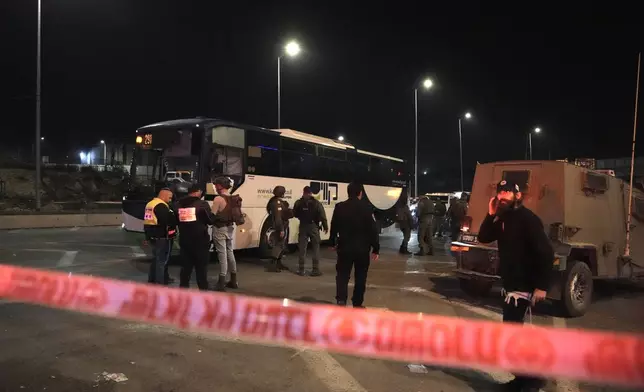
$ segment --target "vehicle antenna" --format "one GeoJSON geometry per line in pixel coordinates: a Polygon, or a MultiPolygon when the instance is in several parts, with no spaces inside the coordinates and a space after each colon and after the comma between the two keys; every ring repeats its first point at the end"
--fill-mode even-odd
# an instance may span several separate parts
{"type": "Polygon", "coordinates": [[[628,206],[628,210],[626,228],[626,237],[625,256],[630,258],[630,237],[632,214],[632,204],[633,182],[634,173],[635,153],[637,126],[638,103],[639,93],[639,86],[641,62],[641,51],[638,55],[638,62],[636,82],[635,107],[634,114],[633,139],[632,140],[632,151],[630,173],[628,206]]]}

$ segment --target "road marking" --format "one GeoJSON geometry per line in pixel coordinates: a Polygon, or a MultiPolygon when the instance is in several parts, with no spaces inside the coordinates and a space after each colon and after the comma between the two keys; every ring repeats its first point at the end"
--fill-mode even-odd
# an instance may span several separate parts
{"type": "Polygon", "coordinates": [[[130,248],[132,252],[132,256],[135,258],[140,258],[147,257],[146,253],[143,250],[140,246],[130,246],[130,248]]]}
{"type": "Polygon", "coordinates": [[[79,230],[81,228],[79,227],[74,227],[72,228],[71,228],[68,230],[74,232],[79,230]]]}
{"type": "Polygon", "coordinates": [[[60,241],[58,242],[44,242],[44,244],[50,245],[71,244],[81,244],[84,246],[104,247],[123,248],[131,248],[131,245],[109,244],[90,243],[75,241],[60,241]]]}
{"type": "MultiPolygon", "coordinates": [[[[18,249],[18,251],[38,252],[67,252],[67,250],[63,249],[43,248],[27,248],[23,249],[18,249]]],[[[74,251],[77,252],[79,251],[74,251]]]]}
{"type": "Polygon", "coordinates": [[[11,234],[15,233],[19,233],[23,231],[23,229],[16,229],[12,230],[9,230],[8,233],[11,234]]]}
{"type": "MultiPolygon", "coordinates": [[[[574,381],[565,379],[555,379],[556,387],[556,392],[579,392],[580,388],[578,383],[574,381]]],[[[565,318],[553,317],[553,323],[554,327],[558,328],[567,329],[567,323],[565,318]]]]}
{"type": "Polygon", "coordinates": [[[367,389],[362,386],[347,370],[328,353],[324,351],[305,350],[300,353],[299,357],[303,360],[305,364],[327,387],[329,391],[350,392],[367,392],[367,389]]]}
{"type": "Polygon", "coordinates": [[[65,251],[64,253],[57,263],[56,267],[59,268],[67,267],[72,266],[73,263],[78,253],[78,251],[65,251]]]}

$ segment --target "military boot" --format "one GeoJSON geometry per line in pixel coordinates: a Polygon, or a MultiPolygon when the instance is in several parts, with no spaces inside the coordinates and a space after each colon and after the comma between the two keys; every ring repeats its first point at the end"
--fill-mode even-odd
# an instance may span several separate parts
{"type": "Polygon", "coordinates": [[[310,276],[315,277],[321,276],[322,274],[322,272],[320,270],[318,265],[314,265],[310,274],[310,276]]]}
{"type": "Polygon", "coordinates": [[[305,276],[305,269],[303,264],[301,264],[300,266],[299,264],[296,274],[300,276],[305,276]]]}
{"type": "Polygon", "coordinates": [[[271,259],[271,261],[267,269],[268,272],[272,272],[276,273],[281,272],[281,271],[278,265],[278,260],[276,259],[271,259]]]}
{"type": "Polygon", "coordinates": [[[215,289],[216,291],[225,292],[226,282],[226,277],[223,275],[219,275],[218,280],[216,284],[215,289]]]}
{"type": "Polygon", "coordinates": [[[237,275],[236,273],[231,273],[231,278],[229,282],[226,285],[227,288],[236,289],[238,288],[237,275]]]}

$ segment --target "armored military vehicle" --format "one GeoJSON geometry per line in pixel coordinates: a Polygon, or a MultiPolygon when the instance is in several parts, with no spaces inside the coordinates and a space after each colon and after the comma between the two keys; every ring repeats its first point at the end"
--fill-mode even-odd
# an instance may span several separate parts
{"type": "Polygon", "coordinates": [[[541,219],[555,250],[555,256],[552,267],[552,283],[548,293],[548,298],[559,302],[569,317],[584,315],[591,303],[594,279],[636,278],[644,276],[644,193],[637,189],[633,190],[632,216],[629,245],[631,254],[626,257],[629,184],[615,177],[600,172],[559,161],[509,161],[477,165],[467,217],[463,224],[459,238],[450,245],[457,264],[456,274],[459,278],[462,289],[471,295],[486,295],[491,289],[495,281],[499,280],[498,271],[499,264],[496,244],[482,244],[477,241],[477,232],[488,211],[489,200],[496,194],[496,184],[503,179],[517,183],[524,195],[524,205],[537,214],[541,219]]]}

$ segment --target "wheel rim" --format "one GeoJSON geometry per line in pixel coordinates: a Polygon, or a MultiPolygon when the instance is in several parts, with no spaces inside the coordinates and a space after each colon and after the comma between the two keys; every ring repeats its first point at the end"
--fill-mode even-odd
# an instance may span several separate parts
{"type": "Polygon", "coordinates": [[[583,306],[585,303],[586,295],[588,288],[588,283],[585,277],[581,274],[577,273],[574,276],[571,282],[570,289],[570,296],[573,301],[577,307],[583,306]]]}

